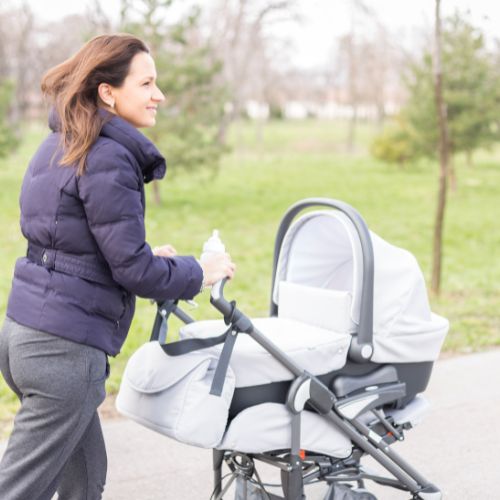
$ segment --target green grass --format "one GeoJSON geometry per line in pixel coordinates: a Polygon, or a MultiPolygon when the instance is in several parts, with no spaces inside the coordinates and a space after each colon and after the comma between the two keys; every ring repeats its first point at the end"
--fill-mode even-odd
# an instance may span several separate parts
{"type": "MultiPolygon", "coordinates": [[[[236,279],[227,288],[228,297],[236,299],[242,309],[251,315],[267,315],[268,308],[274,237],[282,214],[290,204],[304,197],[332,197],[348,202],[359,210],[372,230],[393,244],[406,248],[417,256],[426,277],[430,276],[433,222],[437,190],[437,165],[427,161],[403,170],[374,160],[367,153],[369,141],[374,131],[366,125],[359,129],[359,145],[354,155],[346,154],[343,144],[346,133],[345,124],[332,122],[297,121],[271,123],[264,128],[262,140],[258,140],[255,126],[248,122],[239,124],[232,129],[233,152],[224,158],[219,174],[214,179],[207,173],[192,177],[175,171],[175,165],[160,185],[163,206],[153,206],[151,187],[147,187],[148,204],[146,225],[148,241],[153,245],[172,243],[181,254],[200,254],[201,246],[213,228],[219,228],[222,238],[238,267],[236,279]]],[[[471,352],[500,344],[500,320],[498,315],[500,271],[500,259],[495,259],[500,243],[497,217],[500,195],[500,152],[483,152],[478,154],[474,168],[467,168],[462,158],[457,158],[458,192],[449,196],[445,224],[442,294],[439,298],[431,297],[432,309],[450,319],[452,326],[445,345],[447,352],[471,352]]],[[[15,155],[0,161],[0,208],[3,232],[0,260],[0,312],[4,315],[15,259],[25,251],[25,242],[19,231],[18,195],[23,173],[31,156],[46,132],[40,126],[27,129],[23,145],[15,155]]],[[[108,391],[117,391],[123,368],[130,354],[148,339],[155,310],[148,301],[139,300],[129,336],[120,356],[112,360],[112,375],[108,383],[108,391]]],[[[9,420],[18,405],[0,380],[0,420],[9,420]]],[[[217,312],[210,307],[206,293],[196,299],[201,305],[193,314],[198,318],[217,317],[217,312]]]]}

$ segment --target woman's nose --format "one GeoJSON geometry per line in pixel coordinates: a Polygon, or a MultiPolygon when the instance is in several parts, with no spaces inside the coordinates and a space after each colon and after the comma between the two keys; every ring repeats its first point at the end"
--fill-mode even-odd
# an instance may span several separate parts
{"type": "Polygon", "coordinates": [[[158,87],[155,87],[155,91],[152,97],[153,100],[158,102],[162,102],[165,100],[165,96],[162,92],[158,87]]]}

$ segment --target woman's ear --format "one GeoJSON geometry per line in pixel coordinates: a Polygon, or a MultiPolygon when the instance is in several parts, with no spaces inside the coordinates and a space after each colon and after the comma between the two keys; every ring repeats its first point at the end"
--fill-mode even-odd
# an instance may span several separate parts
{"type": "Polygon", "coordinates": [[[102,102],[111,108],[114,108],[115,104],[115,99],[113,95],[113,90],[111,86],[109,84],[105,83],[101,83],[98,87],[98,95],[102,102]]]}

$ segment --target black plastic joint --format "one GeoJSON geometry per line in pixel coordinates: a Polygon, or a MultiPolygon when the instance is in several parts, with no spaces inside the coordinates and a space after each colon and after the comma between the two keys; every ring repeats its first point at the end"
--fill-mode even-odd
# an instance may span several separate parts
{"type": "Polygon", "coordinates": [[[429,484],[427,485],[418,492],[420,493],[441,493],[441,492],[436,486],[432,484],[429,484]]]}
{"type": "Polygon", "coordinates": [[[373,354],[373,344],[364,342],[360,343],[358,337],[353,335],[351,341],[348,353],[348,357],[352,360],[358,363],[366,363],[370,361],[373,354]]]}
{"type": "Polygon", "coordinates": [[[253,329],[253,325],[250,319],[243,313],[238,309],[234,307],[231,315],[223,319],[227,325],[231,324],[236,331],[241,332],[248,333],[253,329]]]}
{"type": "Polygon", "coordinates": [[[327,386],[326,386],[316,378],[311,378],[310,394],[311,396],[309,402],[309,404],[315,408],[319,413],[323,414],[327,414],[332,408],[336,400],[336,398],[332,391],[329,390],[327,386]]]}

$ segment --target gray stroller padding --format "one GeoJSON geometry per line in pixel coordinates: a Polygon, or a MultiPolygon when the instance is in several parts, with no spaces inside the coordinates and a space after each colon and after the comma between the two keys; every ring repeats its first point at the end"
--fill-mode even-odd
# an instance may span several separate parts
{"type": "Polygon", "coordinates": [[[206,448],[215,448],[221,440],[225,430],[228,418],[228,412],[235,386],[235,379],[232,369],[228,369],[222,395],[216,396],[209,393],[217,362],[217,357],[204,351],[194,352],[187,356],[166,356],[158,341],[152,341],[144,345],[131,356],[124,373],[122,383],[116,401],[116,408],[124,415],[147,427],[184,443],[206,448]]]}

